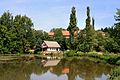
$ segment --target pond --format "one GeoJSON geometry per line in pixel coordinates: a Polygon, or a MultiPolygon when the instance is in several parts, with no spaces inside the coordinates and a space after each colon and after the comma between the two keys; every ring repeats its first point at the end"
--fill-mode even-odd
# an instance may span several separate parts
{"type": "Polygon", "coordinates": [[[71,60],[62,59],[56,66],[46,66],[45,68],[41,62],[41,60],[31,61],[33,62],[21,63],[1,63],[0,66],[0,80],[106,80],[109,75],[111,71],[114,67],[106,64],[101,63],[97,63],[90,61],[86,59],[78,60],[77,59],[71,60]]]}

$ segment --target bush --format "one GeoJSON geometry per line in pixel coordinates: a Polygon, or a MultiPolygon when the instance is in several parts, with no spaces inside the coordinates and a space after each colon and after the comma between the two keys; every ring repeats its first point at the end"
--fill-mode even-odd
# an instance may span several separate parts
{"type": "Polygon", "coordinates": [[[74,56],[80,56],[86,54],[84,53],[79,51],[75,53],[74,56]]]}
{"type": "Polygon", "coordinates": [[[119,60],[115,63],[118,65],[120,65],[120,60],[119,60]]]}
{"type": "Polygon", "coordinates": [[[73,57],[76,51],[72,50],[68,51],[66,51],[64,52],[65,56],[69,57],[73,57]]]}

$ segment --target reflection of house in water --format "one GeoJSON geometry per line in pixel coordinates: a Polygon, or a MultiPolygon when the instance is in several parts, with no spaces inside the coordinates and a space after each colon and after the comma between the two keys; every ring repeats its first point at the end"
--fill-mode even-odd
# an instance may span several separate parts
{"type": "Polygon", "coordinates": [[[44,67],[47,67],[50,66],[48,67],[55,66],[61,61],[59,60],[50,60],[46,61],[46,63],[44,65],[44,67]]]}
{"type": "Polygon", "coordinates": [[[62,73],[64,74],[68,74],[69,72],[69,68],[63,68],[62,73]]]}

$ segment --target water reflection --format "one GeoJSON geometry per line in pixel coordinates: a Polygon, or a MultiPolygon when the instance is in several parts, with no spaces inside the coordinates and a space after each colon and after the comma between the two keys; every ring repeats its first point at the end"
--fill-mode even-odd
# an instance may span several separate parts
{"type": "Polygon", "coordinates": [[[35,62],[23,63],[12,63],[0,64],[0,80],[106,80],[106,79],[108,76],[110,72],[113,67],[109,65],[107,65],[100,63],[95,63],[85,59],[83,60],[76,60],[76,59],[69,61],[64,59],[60,61],[58,65],[49,67],[43,67],[43,66],[40,60],[34,61],[35,62]]]}

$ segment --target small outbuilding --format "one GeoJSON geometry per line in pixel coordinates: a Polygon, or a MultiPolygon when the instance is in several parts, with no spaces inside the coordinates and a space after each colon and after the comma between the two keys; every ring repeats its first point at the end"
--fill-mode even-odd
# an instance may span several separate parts
{"type": "Polygon", "coordinates": [[[60,47],[61,48],[59,44],[57,43],[59,42],[53,41],[44,41],[42,44],[42,50],[45,51],[52,52],[56,52],[60,51],[60,47]]]}

